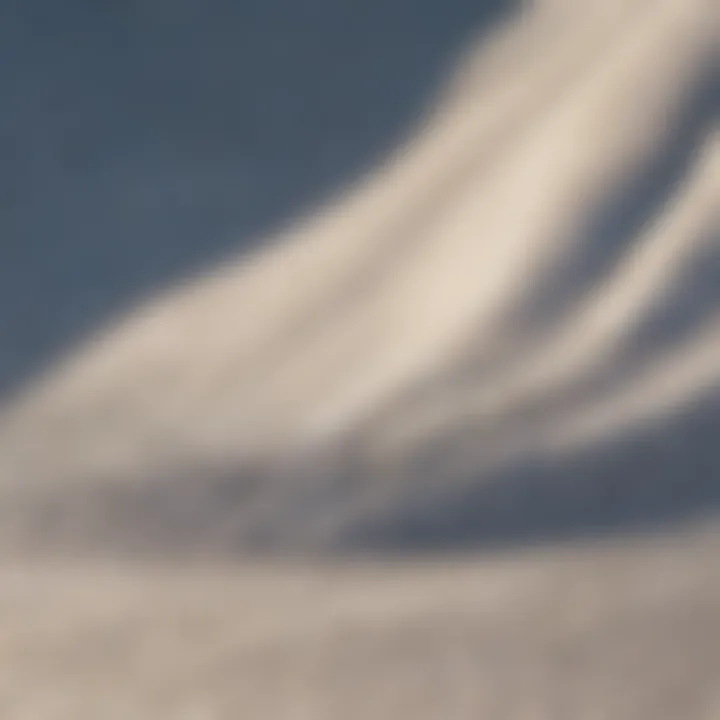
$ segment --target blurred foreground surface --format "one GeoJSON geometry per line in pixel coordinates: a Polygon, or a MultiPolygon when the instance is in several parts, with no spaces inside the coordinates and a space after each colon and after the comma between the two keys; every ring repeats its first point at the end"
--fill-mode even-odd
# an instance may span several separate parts
{"type": "Polygon", "coordinates": [[[499,556],[401,564],[365,563],[317,566],[158,566],[64,563],[4,567],[0,595],[0,707],[5,718],[83,720],[138,718],[163,720],[248,718],[334,720],[415,718],[424,720],[492,718],[514,720],[570,718],[580,720],[714,720],[720,716],[720,573],[717,562],[720,532],[705,531],[598,547],[564,547],[499,556]]]}

